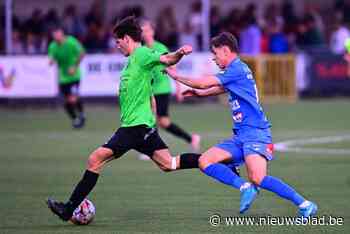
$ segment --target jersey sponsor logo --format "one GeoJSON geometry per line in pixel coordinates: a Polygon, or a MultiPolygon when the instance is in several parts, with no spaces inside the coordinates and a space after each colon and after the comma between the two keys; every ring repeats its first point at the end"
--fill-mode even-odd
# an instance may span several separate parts
{"type": "Polygon", "coordinates": [[[233,111],[238,110],[240,107],[239,101],[238,100],[234,100],[230,102],[232,110],[233,111]]]}
{"type": "Polygon", "coordinates": [[[238,113],[234,113],[233,116],[233,120],[237,123],[238,123],[242,122],[243,118],[243,113],[241,112],[236,112],[238,113]]]}
{"type": "Polygon", "coordinates": [[[267,153],[271,154],[272,155],[274,151],[274,144],[268,144],[266,148],[267,153]]]}

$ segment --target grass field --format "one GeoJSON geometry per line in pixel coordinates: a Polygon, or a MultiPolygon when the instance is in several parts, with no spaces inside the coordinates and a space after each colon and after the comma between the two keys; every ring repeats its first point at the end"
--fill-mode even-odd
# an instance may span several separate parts
{"type": "MultiPolygon", "coordinates": [[[[120,159],[107,166],[90,198],[96,206],[97,214],[94,222],[87,226],[76,226],[69,223],[63,223],[51,214],[44,203],[47,196],[53,196],[58,199],[66,199],[84,171],[85,162],[90,152],[105,142],[119,125],[119,113],[117,107],[97,107],[87,106],[88,121],[85,130],[73,131],[67,118],[61,109],[33,110],[16,110],[0,109],[0,160],[1,181],[0,194],[0,233],[24,233],[28,234],[53,233],[213,233],[350,233],[350,154],[332,154],[286,153],[276,152],[276,160],[271,163],[270,172],[294,186],[299,191],[319,205],[319,215],[331,215],[344,218],[344,226],[229,226],[210,227],[208,220],[210,215],[216,213],[226,216],[238,216],[239,200],[239,192],[216,182],[196,170],[190,170],[165,174],[150,162],[137,160],[136,152],[130,152],[120,159]]],[[[278,142],[294,139],[309,139],[313,137],[350,136],[350,100],[332,100],[300,102],[296,104],[276,104],[266,105],[265,109],[273,124],[274,141],[278,142]]],[[[172,116],[175,121],[189,130],[199,132],[203,137],[203,148],[206,149],[220,140],[230,136],[231,119],[226,107],[215,104],[201,104],[196,106],[188,105],[172,105],[172,116]]],[[[297,213],[295,207],[267,191],[262,191],[247,216],[293,216],[297,213]]],[[[161,132],[174,154],[188,151],[188,146],[173,137],[161,132]]],[[[313,147],[350,150],[350,139],[337,142],[305,145],[304,148],[313,147]]]]}

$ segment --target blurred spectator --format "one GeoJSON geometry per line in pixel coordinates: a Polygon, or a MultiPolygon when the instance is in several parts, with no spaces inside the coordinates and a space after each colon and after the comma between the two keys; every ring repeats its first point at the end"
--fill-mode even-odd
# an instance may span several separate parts
{"type": "Polygon", "coordinates": [[[265,27],[260,30],[262,30],[261,33],[260,50],[261,53],[269,53],[269,34],[267,28],[268,27],[265,27]]]}
{"type": "Polygon", "coordinates": [[[108,47],[108,35],[107,35],[103,26],[96,23],[91,23],[89,26],[87,34],[84,41],[83,42],[85,48],[88,53],[101,53],[105,51],[107,51],[108,47]]]}
{"type": "Polygon", "coordinates": [[[24,54],[25,52],[23,43],[20,32],[15,29],[12,33],[12,54],[16,55],[20,54],[24,54]]]}
{"type": "Polygon", "coordinates": [[[284,20],[282,16],[281,17],[281,12],[278,5],[274,3],[271,3],[267,5],[265,9],[264,16],[263,26],[267,27],[271,26],[269,24],[273,23],[275,27],[281,28],[282,29],[284,24],[284,20]]]}
{"type": "Polygon", "coordinates": [[[337,1],[336,4],[338,4],[337,8],[343,11],[343,17],[344,17],[343,19],[346,24],[349,24],[350,22],[350,13],[349,15],[350,9],[350,1],[348,0],[339,0],[341,1],[337,1]]]}
{"type": "MultiPolygon", "coordinates": [[[[263,20],[257,20],[255,4],[248,4],[244,10],[237,8],[223,10],[229,14],[223,15],[218,6],[212,6],[210,10],[210,35],[214,36],[221,31],[229,31],[238,38],[242,53],[253,55],[263,52],[280,53],[288,51],[295,51],[296,46],[301,49],[305,49],[314,47],[321,48],[325,46],[325,38],[330,39],[330,49],[336,53],[342,53],[343,49],[341,45],[348,32],[345,26],[350,22],[350,0],[333,0],[333,8],[321,9],[319,5],[307,1],[303,18],[298,18],[294,8],[295,1],[285,0],[269,4],[258,4],[259,8],[263,8],[263,20]],[[343,24],[332,22],[334,17],[343,17],[343,24]],[[320,10],[328,10],[326,15],[320,10]]],[[[79,16],[77,7],[72,4],[66,6],[61,18],[54,7],[43,13],[41,9],[34,9],[29,18],[20,18],[14,15],[12,21],[14,32],[12,36],[15,54],[19,54],[22,50],[26,53],[43,53],[43,48],[51,38],[47,36],[53,24],[61,23],[68,34],[75,36],[86,45],[89,53],[115,51],[114,40],[110,34],[111,26],[104,23],[106,1],[94,0],[88,12],[82,12],[86,17],[79,16]]],[[[201,28],[202,24],[201,12],[202,6],[200,0],[193,0],[188,16],[183,20],[184,24],[180,32],[173,7],[168,6],[160,10],[156,20],[156,38],[165,44],[172,50],[177,49],[179,42],[192,44],[195,50],[200,50],[202,42],[201,28]]],[[[140,17],[144,16],[143,2],[142,5],[130,5],[120,10],[116,16],[118,20],[129,15],[140,17]]],[[[5,51],[5,19],[4,6],[0,6],[0,53],[5,51]]]]}
{"type": "Polygon", "coordinates": [[[74,5],[68,5],[65,9],[63,15],[63,20],[62,18],[63,23],[63,27],[66,33],[70,35],[72,35],[76,37],[80,40],[82,40],[86,30],[84,25],[77,13],[76,6],[74,5]]]}
{"type": "Polygon", "coordinates": [[[257,55],[261,52],[260,48],[261,38],[261,32],[256,20],[256,6],[253,4],[249,4],[246,9],[242,17],[243,27],[241,32],[240,33],[240,52],[247,55],[253,55],[251,56],[257,55]]]}
{"type": "Polygon", "coordinates": [[[222,21],[221,14],[220,10],[218,6],[212,6],[210,12],[210,37],[213,37],[220,33],[222,21]]]}
{"type": "Polygon", "coordinates": [[[285,0],[282,5],[282,14],[284,25],[284,30],[283,30],[286,34],[295,33],[297,32],[298,20],[298,19],[295,12],[294,6],[290,0],[285,0]]]}
{"type": "Polygon", "coordinates": [[[338,54],[344,54],[345,50],[345,42],[347,38],[350,38],[350,32],[348,28],[344,25],[343,20],[342,14],[337,14],[335,17],[334,27],[334,31],[331,33],[330,42],[330,48],[333,53],[338,54]]]}
{"type": "MultiPolygon", "coordinates": [[[[34,9],[34,10],[31,16],[25,23],[25,27],[26,31],[30,33],[35,34],[35,36],[40,36],[44,31],[44,21],[41,9],[34,9]]],[[[31,38],[32,35],[28,37],[31,38]]]]}
{"type": "Polygon", "coordinates": [[[99,25],[103,25],[104,21],[104,14],[103,1],[95,0],[91,6],[90,10],[89,11],[85,17],[85,22],[88,28],[92,24],[99,25]]]}
{"type": "Polygon", "coordinates": [[[200,51],[201,50],[203,49],[202,40],[202,23],[203,25],[201,12],[202,10],[202,6],[201,1],[197,0],[191,4],[191,10],[189,14],[188,19],[190,26],[192,29],[196,37],[196,41],[197,43],[196,47],[198,47],[200,51]]]}
{"type": "Polygon", "coordinates": [[[176,20],[174,11],[172,7],[168,6],[160,10],[159,14],[156,21],[156,39],[161,42],[165,44],[169,49],[171,51],[176,50],[178,46],[178,41],[179,35],[178,26],[176,20]]]}
{"type": "Polygon", "coordinates": [[[237,8],[232,8],[229,12],[229,14],[223,19],[222,28],[223,31],[227,31],[231,33],[239,40],[239,35],[240,29],[242,22],[241,23],[242,14],[241,10],[237,8]]]}
{"type": "Polygon", "coordinates": [[[50,32],[55,25],[59,24],[61,20],[59,16],[58,15],[57,10],[53,8],[51,8],[47,13],[44,18],[44,32],[50,32]]]}
{"type": "Polygon", "coordinates": [[[142,6],[140,5],[135,5],[130,7],[128,6],[121,10],[120,14],[121,15],[117,18],[122,19],[128,16],[135,16],[136,18],[140,18],[144,17],[144,10],[142,6]]]}
{"type": "Polygon", "coordinates": [[[26,34],[25,49],[25,53],[28,54],[32,55],[35,54],[40,54],[41,52],[40,48],[41,50],[40,38],[35,34],[31,32],[29,32],[26,34]]]}
{"type": "Polygon", "coordinates": [[[315,18],[311,15],[305,15],[304,19],[299,22],[298,29],[297,44],[299,48],[304,50],[321,48],[324,44],[324,39],[321,33],[316,26],[315,18]]]}
{"type": "Polygon", "coordinates": [[[314,24],[316,29],[322,34],[326,33],[325,32],[325,28],[322,17],[321,18],[320,10],[319,6],[317,4],[313,3],[314,4],[308,4],[306,5],[305,14],[307,15],[311,15],[313,18],[314,24]]]}
{"type": "Polygon", "coordinates": [[[273,54],[276,54],[287,53],[289,49],[288,46],[288,41],[286,36],[282,31],[282,25],[275,20],[276,21],[272,21],[270,25],[269,23],[269,52],[273,54]]]}
{"type": "Polygon", "coordinates": [[[179,44],[182,45],[188,44],[192,46],[193,48],[193,52],[198,51],[199,48],[198,47],[196,35],[193,30],[189,21],[187,20],[184,25],[183,29],[180,34],[179,44]]]}
{"type": "Polygon", "coordinates": [[[281,8],[284,25],[283,32],[286,34],[289,46],[289,50],[295,51],[296,37],[296,35],[298,31],[298,22],[299,24],[298,18],[296,15],[293,3],[289,0],[285,0],[282,5],[282,10],[281,8]]]}

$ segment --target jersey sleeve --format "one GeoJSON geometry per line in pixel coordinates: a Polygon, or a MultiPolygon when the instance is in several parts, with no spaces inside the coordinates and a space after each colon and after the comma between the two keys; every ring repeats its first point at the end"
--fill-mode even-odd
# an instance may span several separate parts
{"type": "Polygon", "coordinates": [[[74,46],[75,52],[80,55],[80,54],[85,53],[85,50],[81,43],[76,39],[72,37],[72,42],[74,46]]]}
{"type": "Polygon", "coordinates": [[[234,67],[236,68],[230,68],[227,70],[222,71],[216,74],[216,76],[219,82],[220,82],[222,86],[226,86],[228,85],[236,82],[247,76],[247,72],[246,74],[242,69],[238,67],[234,67]]]}
{"type": "Polygon", "coordinates": [[[48,49],[48,54],[49,58],[55,60],[54,51],[54,44],[50,43],[48,49]]]}
{"type": "Polygon", "coordinates": [[[236,79],[237,81],[237,78],[235,74],[228,71],[222,71],[218,73],[217,72],[216,77],[222,86],[225,86],[235,81],[236,79]]]}
{"type": "Polygon", "coordinates": [[[156,51],[148,50],[148,51],[144,53],[140,60],[141,65],[146,68],[148,69],[152,69],[157,66],[157,67],[163,64],[160,61],[160,55],[161,57],[162,53],[156,51]]]}

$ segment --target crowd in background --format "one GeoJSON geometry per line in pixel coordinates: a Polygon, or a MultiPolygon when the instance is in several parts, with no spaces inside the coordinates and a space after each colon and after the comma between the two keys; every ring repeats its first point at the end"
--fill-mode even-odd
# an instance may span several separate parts
{"type": "MultiPolygon", "coordinates": [[[[252,55],[263,53],[279,54],[311,49],[326,49],[338,54],[344,53],[344,40],[350,36],[349,28],[350,20],[350,5],[349,1],[335,0],[332,9],[323,9],[316,5],[306,5],[304,11],[301,15],[295,12],[293,1],[286,0],[281,4],[272,3],[265,5],[261,16],[257,16],[257,6],[253,4],[247,4],[243,9],[233,8],[225,14],[222,11],[223,6],[212,6],[210,12],[210,33],[212,37],[223,31],[228,31],[234,34],[238,39],[241,53],[252,55]]],[[[61,16],[56,9],[51,9],[44,13],[41,9],[34,9],[30,18],[21,18],[14,14],[12,19],[13,27],[12,38],[13,54],[46,54],[47,46],[51,39],[50,30],[54,25],[61,24],[67,33],[76,37],[82,42],[88,53],[110,53],[116,51],[111,29],[116,21],[128,15],[134,15],[138,17],[145,17],[143,5],[130,6],[123,9],[110,22],[106,22],[103,8],[97,0],[85,14],[78,13],[77,7],[73,5],[66,6],[61,16]]],[[[202,23],[201,12],[202,8],[200,0],[190,3],[187,18],[180,24],[176,19],[176,13],[171,5],[160,9],[154,23],[156,27],[156,38],[165,44],[172,50],[185,43],[193,45],[195,51],[203,51],[201,28],[202,23]]],[[[5,18],[4,7],[2,7],[0,15],[1,26],[0,33],[0,53],[5,53],[5,38],[4,33],[5,18]]]]}

